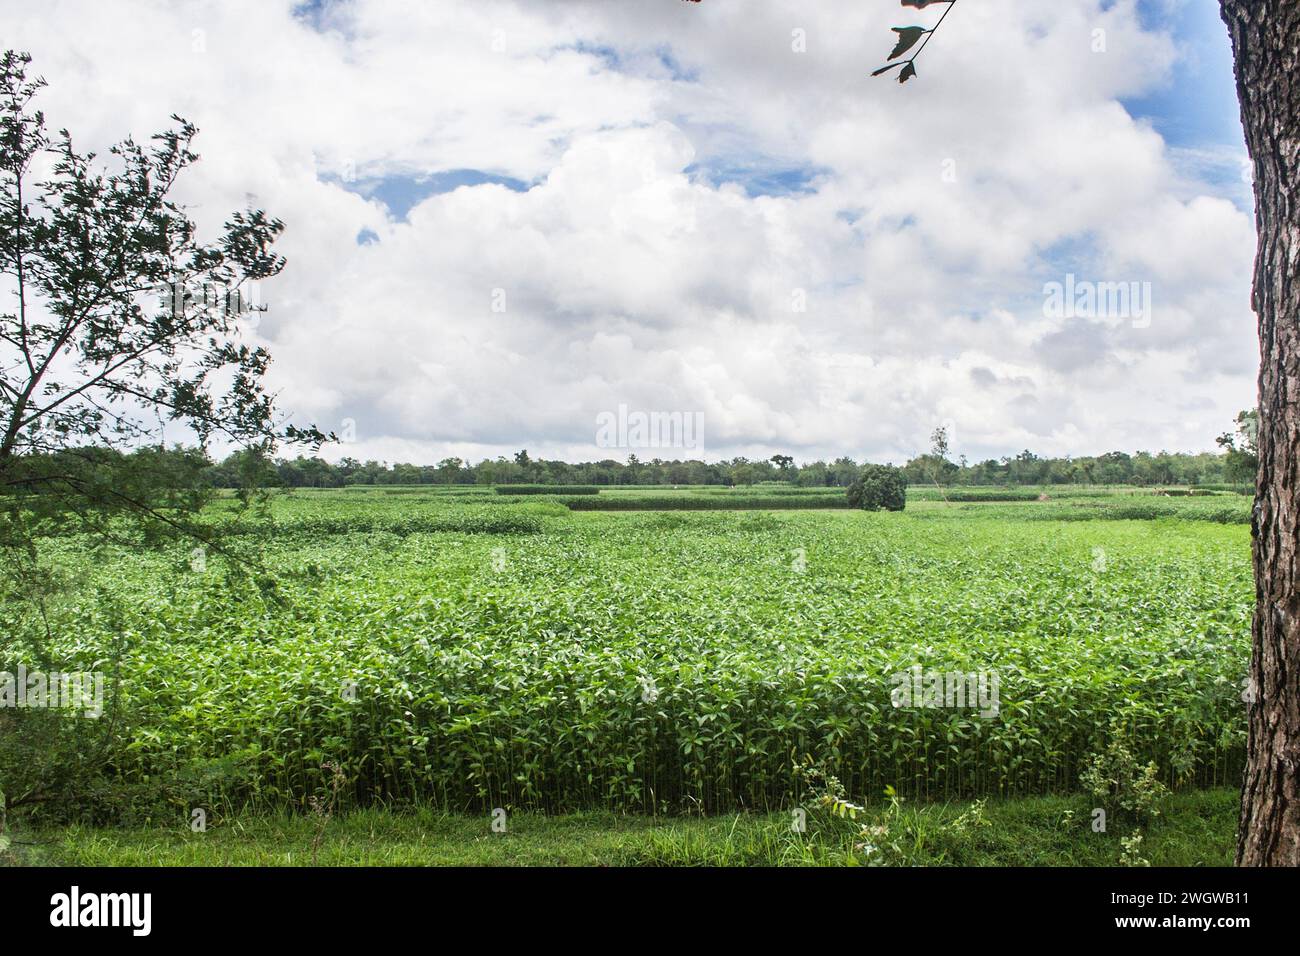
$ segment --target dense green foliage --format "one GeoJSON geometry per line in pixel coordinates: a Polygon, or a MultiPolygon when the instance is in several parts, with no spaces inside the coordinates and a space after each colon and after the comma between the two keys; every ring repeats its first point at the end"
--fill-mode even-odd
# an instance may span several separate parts
{"type": "MultiPolygon", "coordinates": [[[[812,488],[847,488],[859,473],[860,463],[845,455],[832,461],[805,461],[801,466],[739,457],[710,463],[699,460],[641,460],[629,453],[626,462],[612,459],[579,463],[529,458],[523,451],[512,458],[501,457],[474,463],[451,457],[433,465],[360,461],[347,456],[334,465],[319,458],[280,459],[268,474],[269,481],[280,486],[336,488],[354,485],[591,485],[603,487],[748,486],[777,481],[812,488]]],[[[1221,454],[1126,453],[1117,451],[1094,457],[1043,458],[1031,452],[973,463],[955,462],[928,454],[913,457],[903,467],[909,483],[961,487],[1089,484],[1156,486],[1167,485],[1245,483],[1250,479],[1232,448],[1221,454]]],[[[218,487],[237,487],[241,461],[238,455],[212,466],[207,479],[218,487]]]]}
{"type": "MultiPolygon", "coordinates": [[[[337,463],[302,456],[275,460],[258,466],[260,482],[285,488],[337,488],[365,486],[445,488],[485,491],[497,486],[512,488],[511,494],[592,493],[585,489],[627,488],[669,490],[680,487],[805,488],[811,490],[847,488],[859,474],[861,465],[850,457],[779,467],[771,462],[739,458],[711,463],[695,460],[641,462],[632,454],[626,462],[609,460],[574,464],[542,459],[525,459],[523,452],[512,460],[503,457],[473,464],[448,458],[436,465],[388,464],[345,457],[337,463]]],[[[1253,495],[1253,489],[1229,450],[1222,454],[1112,453],[1094,458],[1041,458],[1026,451],[1017,456],[971,464],[940,460],[929,454],[915,457],[902,467],[910,486],[943,487],[956,495],[996,488],[1007,494],[1033,487],[1061,490],[1082,486],[1132,485],[1146,488],[1193,485],[1202,490],[1227,490],[1253,495]]],[[[236,488],[249,481],[249,454],[241,451],[205,468],[204,483],[216,488],[236,488]]]]}
{"type": "Polygon", "coordinates": [[[903,511],[906,505],[907,491],[907,479],[900,469],[880,465],[868,464],[863,466],[858,476],[847,490],[846,499],[849,507],[870,511],[903,511]]]}
{"type": "Polygon", "coordinates": [[[843,492],[836,489],[833,494],[801,495],[751,494],[676,494],[671,492],[655,494],[603,494],[597,498],[581,498],[565,501],[569,509],[577,511],[675,511],[841,509],[849,506],[843,492]]]}
{"type": "Polygon", "coordinates": [[[520,485],[497,486],[496,493],[508,495],[535,495],[539,494],[554,495],[596,495],[601,490],[595,486],[569,485],[520,485]]]}
{"type": "Polygon", "coordinates": [[[549,508],[541,504],[505,507],[470,503],[451,509],[412,510],[400,509],[376,509],[361,513],[341,513],[339,508],[296,508],[270,519],[237,517],[216,521],[206,531],[218,541],[232,535],[252,535],[270,539],[292,539],[299,536],[328,536],[372,532],[402,537],[414,534],[445,532],[464,534],[532,534],[542,531],[544,517],[555,513],[554,506],[549,508]]]}
{"type": "MultiPolygon", "coordinates": [[[[63,660],[116,670],[112,724],[83,720],[86,763],[60,799],[37,805],[47,817],[84,813],[95,819],[167,818],[201,805],[218,816],[239,807],[300,808],[322,787],[324,761],[344,768],[347,804],[425,800],[451,810],[502,807],[679,811],[788,807],[798,794],[793,764],[804,753],[832,767],[853,794],[879,793],[887,784],[918,798],[1074,791],[1082,768],[1115,732],[1171,786],[1235,782],[1244,750],[1240,681],[1247,662],[1251,587],[1247,528],[1208,521],[1056,520],[1069,510],[1091,519],[1139,498],[990,504],[918,502],[905,513],[819,512],[581,514],[552,502],[359,491],[278,498],[263,519],[239,513],[233,500],[209,508],[216,540],[265,569],[267,575],[230,575],[215,555],[197,571],[188,548],[149,554],[122,547],[92,555],[75,535],[49,541],[52,556],[82,585],[51,601],[46,614],[63,660]],[[915,665],[929,669],[997,672],[1001,710],[992,720],[964,710],[892,707],[891,678],[915,665]],[[91,761],[106,730],[114,736],[101,765],[91,761]]],[[[43,634],[44,621],[7,604],[0,625],[20,641],[43,634]]],[[[0,753],[9,793],[24,793],[21,753],[0,753]]],[[[1175,511],[1217,504],[1218,498],[1170,498],[1158,502],[1175,511]]]]}

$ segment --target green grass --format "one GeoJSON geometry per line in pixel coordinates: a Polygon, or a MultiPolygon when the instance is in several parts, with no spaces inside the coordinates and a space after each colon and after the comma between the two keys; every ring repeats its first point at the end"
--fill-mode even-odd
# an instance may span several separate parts
{"type": "MultiPolygon", "coordinates": [[[[323,823],[308,816],[240,816],[200,834],[185,829],[100,829],[72,827],[24,835],[7,862],[86,866],[285,866],[318,865],[580,865],[861,865],[873,857],[857,847],[851,825],[827,832],[812,826],[803,835],[792,832],[790,814],[744,814],[702,818],[665,819],[598,812],[553,817],[519,813],[509,819],[505,833],[492,833],[488,817],[445,814],[428,810],[403,812],[362,810],[323,823]]],[[[988,802],[983,825],[955,831],[952,824],[972,808],[966,803],[905,808],[893,828],[908,848],[910,864],[985,866],[1113,866],[1121,861],[1121,840],[1133,827],[1113,821],[1105,833],[1092,832],[1089,801],[1080,797],[1036,797],[988,802]]],[[[1231,865],[1239,800],[1235,790],[1215,789],[1166,797],[1161,815],[1143,827],[1142,858],[1157,866],[1231,865]]]]}

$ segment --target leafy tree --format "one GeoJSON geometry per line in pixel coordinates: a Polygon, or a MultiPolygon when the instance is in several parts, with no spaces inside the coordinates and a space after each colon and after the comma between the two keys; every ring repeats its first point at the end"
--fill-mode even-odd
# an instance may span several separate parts
{"type": "MultiPolygon", "coordinates": [[[[93,534],[91,542],[153,543],[178,534],[203,535],[188,519],[204,502],[205,454],[164,452],[158,441],[159,424],[172,422],[194,434],[202,448],[216,438],[248,448],[255,471],[280,441],[318,445],[328,438],[317,429],[282,426],[261,383],[271,356],[240,341],[237,322],[245,308],[247,284],[276,275],[286,264],[271,248],[284,226],[258,209],[233,213],[214,242],[199,242],[196,224],[169,198],[179,176],[199,158],[190,148],[197,128],[180,118],[144,145],[128,139],[112,147],[108,164],[76,148],[69,131],[48,132],[44,115],[32,105],[46,82],[28,75],[30,55],[9,50],[0,59],[0,272],[12,297],[0,311],[0,599],[35,603],[43,621],[45,605],[66,583],[43,559],[41,544],[49,535],[70,527],[93,534]]],[[[3,717],[24,724],[16,738],[29,748],[17,765],[31,772],[8,804],[40,800],[75,781],[86,786],[95,767],[57,758],[64,739],[60,722],[29,711],[3,717]]],[[[60,663],[52,634],[5,636],[0,648],[0,671],[19,660],[35,660],[48,669],[60,663]]],[[[114,742],[105,729],[101,753],[114,742]]]]}
{"type": "Polygon", "coordinates": [[[179,175],[199,158],[190,148],[197,128],[175,116],[176,127],[153,136],[151,148],[127,140],[110,148],[118,173],[97,168],[95,154],[78,152],[67,129],[50,136],[42,113],[31,106],[44,81],[27,77],[28,55],[7,51],[0,61],[0,269],[14,281],[14,309],[0,314],[0,339],[8,352],[0,380],[0,475],[11,481],[22,456],[77,445],[130,443],[150,438],[157,416],[189,426],[203,445],[215,436],[243,445],[282,439],[320,443],[326,437],[314,429],[277,428],[271,400],[260,385],[270,354],[239,341],[236,323],[245,301],[244,285],[279,274],[285,261],[270,248],[284,226],[259,210],[232,214],[217,242],[198,243],[196,225],[168,197],[179,175]],[[43,180],[32,182],[32,169],[46,163],[51,170],[43,180]]]}
{"type": "Polygon", "coordinates": [[[1236,429],[1231,432],[1226,432],[1217,438],[1216,442],[1226,453],[1225,475],[1227,480],[1237,482],[1253,482],[1259,467],[1258,444],[1259,424],[1258,409],[1240,412],[1235,419],[1236,429]]]}
{"type": "Polygon", "coordinates": [[[440,483],[451,484],[459,480],[465,463],[458,457],[448,457],[439,462],[436,469],[437,478],[440,483]]]}
{"type": "Polygon", "coordinates": [[[931,437],[931,454],[942,460],[947,460],[950,452],[948,435],[946,427],[940,426],[933,431],[931,437]]]}
{"type": "Polygon", "coordinates": [[[903,511],[906,505],[907,480],[901,469],[887,465],[868,464],[861,467],[857,477],[847,489],[847,497],[851,507],[872,510],[903,511]]]}

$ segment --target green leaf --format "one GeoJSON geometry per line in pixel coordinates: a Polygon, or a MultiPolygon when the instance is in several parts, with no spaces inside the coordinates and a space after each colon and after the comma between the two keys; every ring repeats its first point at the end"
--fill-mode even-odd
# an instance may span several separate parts
{"type": "Polygon", "coordinates": [[[908,27],[896,27],[890,28],[899,35],[899,40],[887,59],[893,60],[900,56],[916,45],[920,38],[928,32],[925,28],[918,26],[910,26],[908,27]]]}

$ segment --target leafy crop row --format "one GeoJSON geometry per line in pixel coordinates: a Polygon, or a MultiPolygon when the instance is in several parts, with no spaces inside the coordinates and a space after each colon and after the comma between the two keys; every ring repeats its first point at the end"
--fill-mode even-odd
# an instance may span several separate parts
{"type": "MultiPolygon", "coordinates": [[[[72,662],[102,668],[121,653],[114,732],[122,742],[105,777],[79,782],[102,817],[165,803],[182,820],[193,806],[303,808],[324,784],[323,762],[343,768],[353,802],[429,801],[447,808],[533,807],[554,810],[595,807],[673,812],[787,806],[799,796],[793,766],[806,753],[832,769],[853,793],[878,793],[885,785],[921,799],[1070,790],[1113,729],[1171,785],[1236,781],[1243,753],[1245,677],[1252,593],[1247,529],[1210,523],[1007,521],[1006,513],[1029,505],[990,505],[983,516],[940,507],[920,521],[906,513],[570,514],[554,506],[465,506],[461,526],[428,531],[399,522],[404,505],[296,497],[275,504],[276,531],[259,543],[262,559],[280,579],[274,596],[210,568],[196,572],[184,551],[158,557],[123,551],[104,561],[66,556],[86,585],[49,605],[49,624],[72,662]],[[912,667],[999,675],[999,711],[990,719],[971,710],[894,707],[893,676],[912,667]],[[535,533],[492,536],[471,533],[496,516],[535,533]]],[[[0,624],[16,636],[45,624],[6,612],[0,624]]],[[[445,522],[445,511],[421,501],[425,521],[445,522]]]]}
{"type": "Polygon", "coordinates": [[[519,484],[496,486],[495,490],[500,495],[596,495],[600,493],[601,489],[595,486],[567,485],[534,485],[519,484]]]}
{"type": "Polygon", "coordinates": [[[752,510],[845,509],[849,507],[847,497],[841,492],[835,495],[700,495],[667,493],[656,495],[629,495],[625,496],[603,495],[598,498],[579,498],[563,500],[569,510],[578,511],[752,510]]]}

